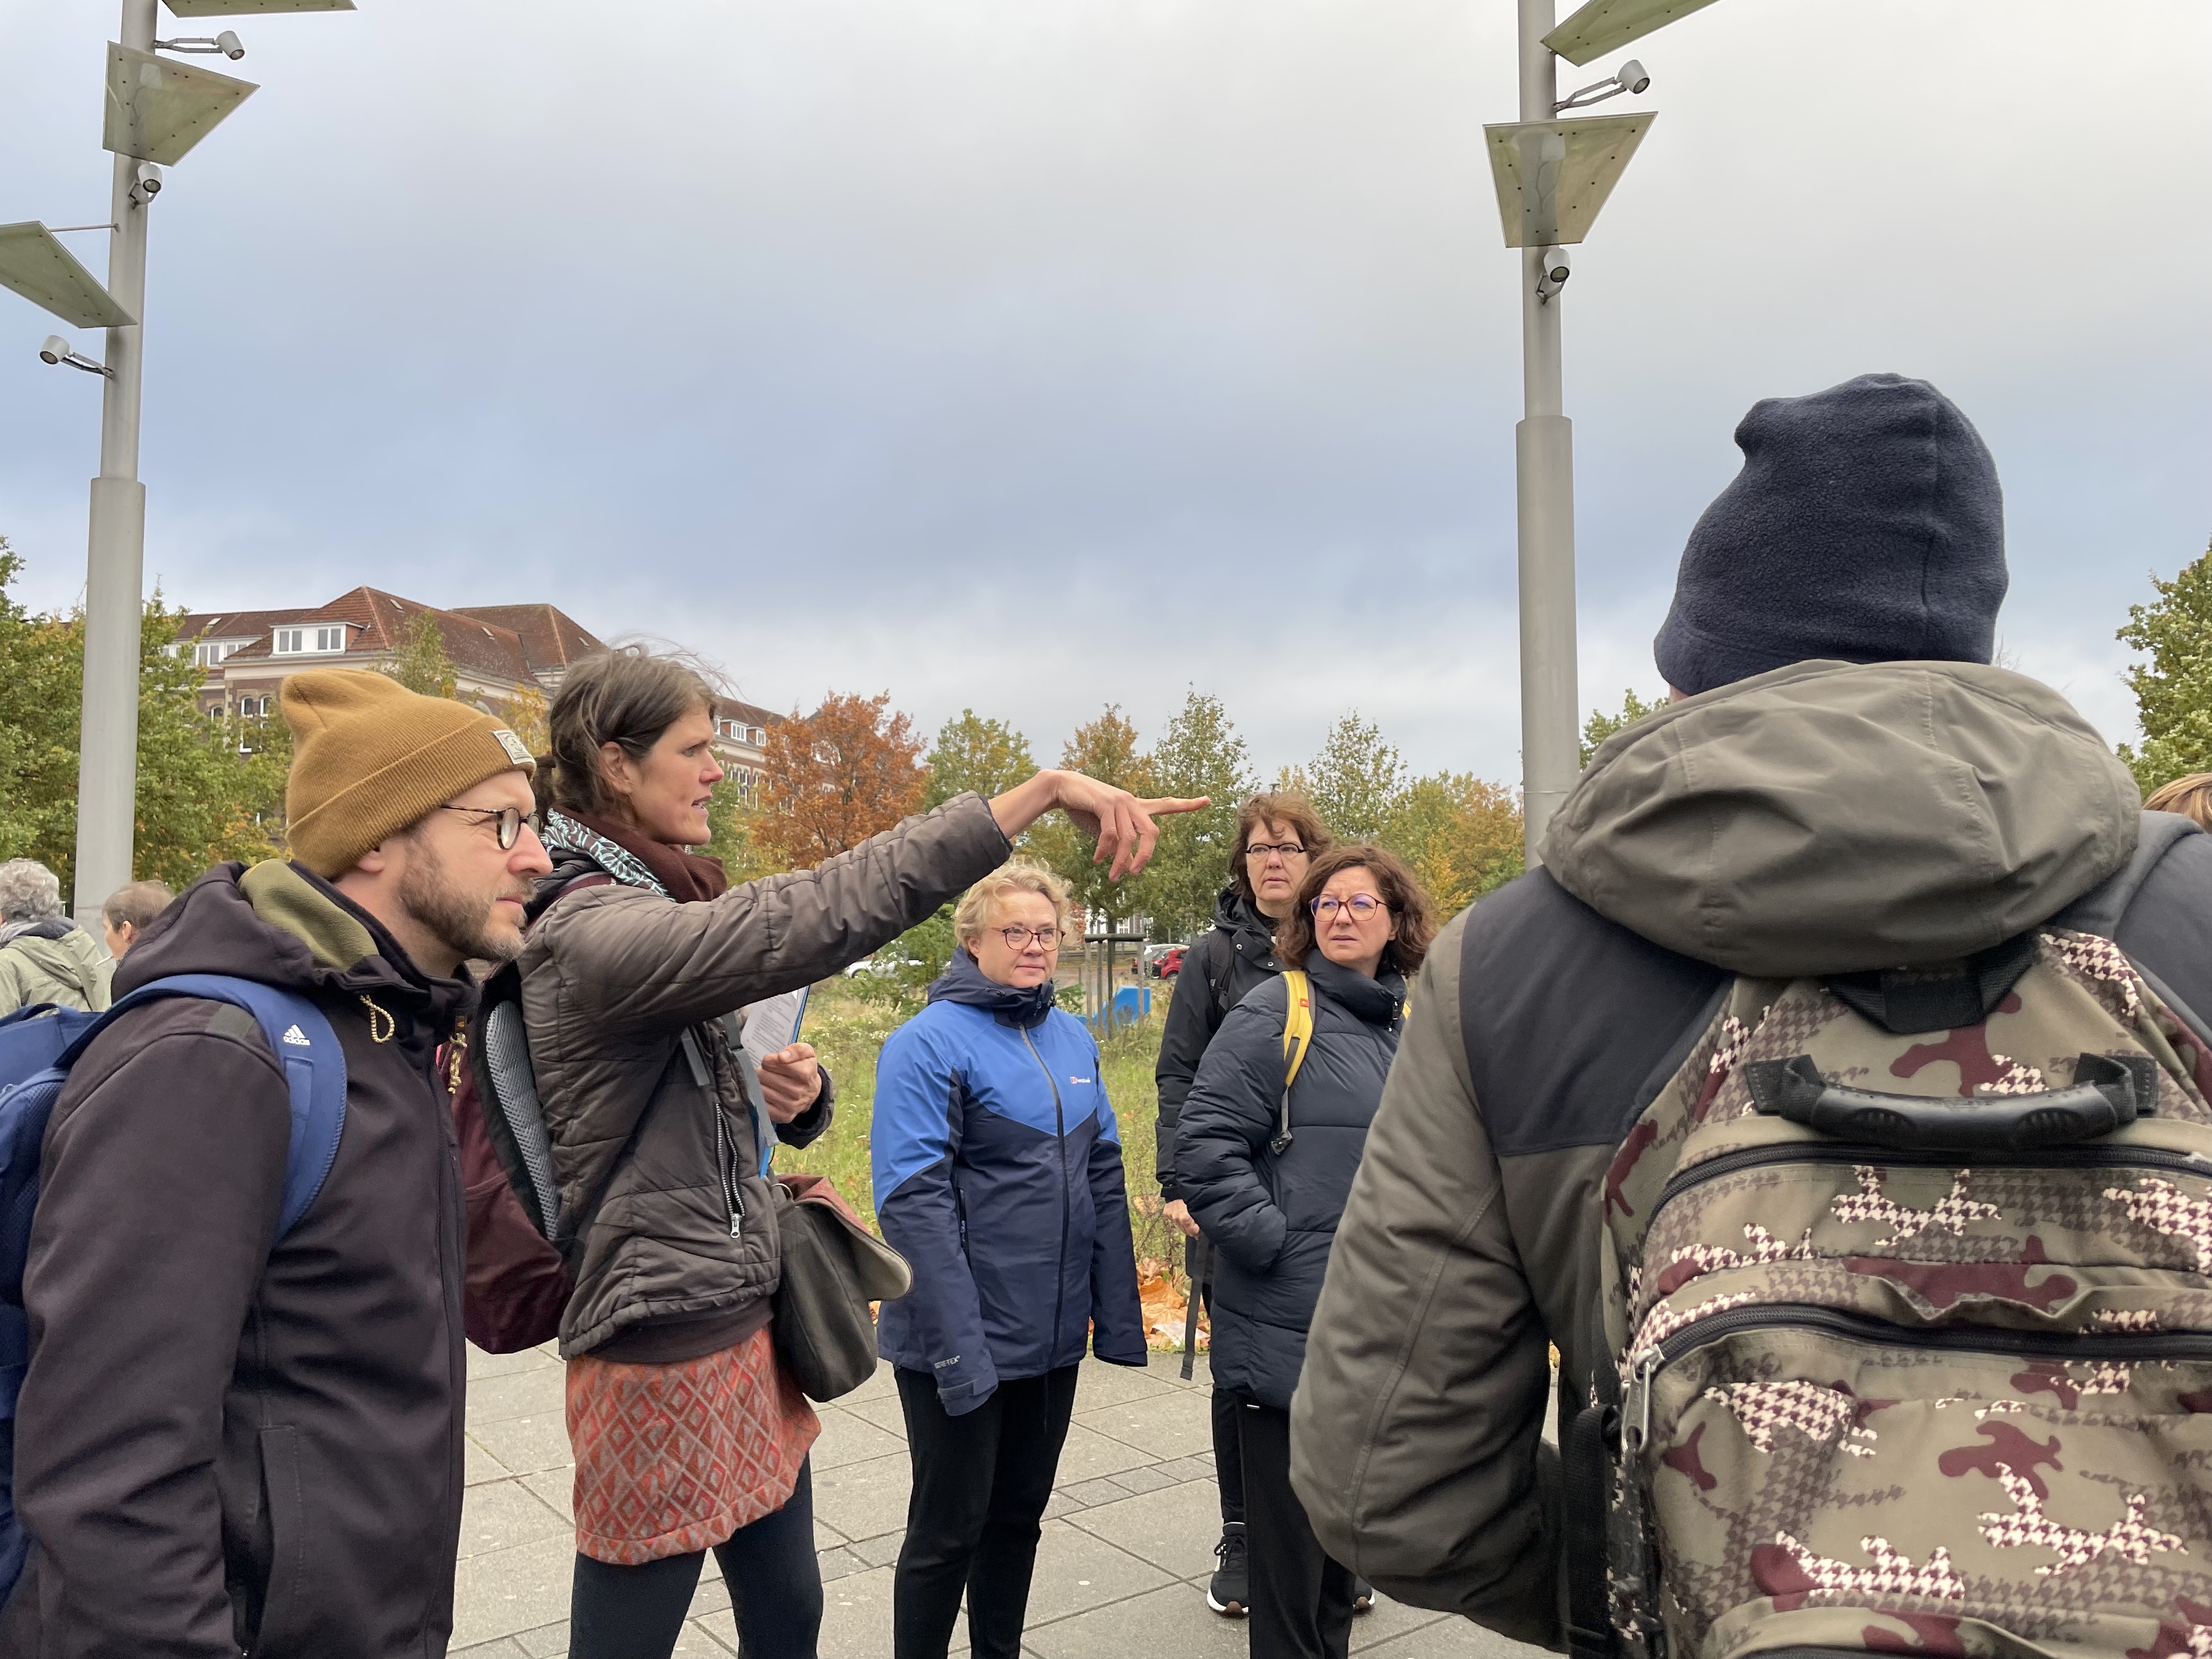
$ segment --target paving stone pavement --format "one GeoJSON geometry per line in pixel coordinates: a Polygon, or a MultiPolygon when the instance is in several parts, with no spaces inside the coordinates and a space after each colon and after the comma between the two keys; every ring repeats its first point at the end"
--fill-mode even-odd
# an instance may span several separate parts
{"type": "MultiPolygon", "coordinates": [[[[1046,1513],[1023,1650],[1032,1659],[1121,1659],[1153,1653],[1181,1659],[1246,1659],[1245,1625],[1212,1614],[1203,1595],[1219,1532],[1203,1360],[1192,1383],[1180,1379],[1180,1358],[1158,1354],[1145,1371],[1085,1361],[1057,1488],[1046,1513]]],[[[453,1648],[459,1659],[562,1659],[574,1552],[562,1364],[550,1348],[503,1357],[471,1351],[466,1480],[453,1648]]],[[[887,1367],[857,1393],[818,1411],[824,1426],[812,1453],[817,1545],[826,1595],[821,1659],[890,1659],[891,1579],[908,1495],[908,1464],[896,1392],[887,1367]]],[[[1384,1601],[1355,1621],[1351,1650],[1366,1659],[1537,1659],[1540,1653],[1456,1619],[1384,1601]]],[[[727,1659],[738,1650],[727,1593],[709,1555],[678,1653],[689,1659],[727,1659]]]]}

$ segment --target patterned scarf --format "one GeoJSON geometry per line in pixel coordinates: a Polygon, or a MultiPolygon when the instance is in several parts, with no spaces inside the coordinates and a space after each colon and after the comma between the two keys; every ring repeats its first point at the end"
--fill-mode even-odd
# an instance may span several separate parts
{"type": "Polygon", "coordinates": [[[677,902],[707,902],[727,890],[727,878],[720,861],[640,837],[628,829],[584,815],[555,809],[547,811],[540,838],[550,852],[574,854],[591,860],[623,884],[645,889],[677,902]]]}

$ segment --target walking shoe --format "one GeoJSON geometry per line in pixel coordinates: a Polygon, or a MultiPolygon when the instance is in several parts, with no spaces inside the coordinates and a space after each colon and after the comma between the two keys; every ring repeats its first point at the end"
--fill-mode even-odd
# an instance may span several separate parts
{"type": "Polygon", "coordinates": [[[1214,1553],[1221,1564],[1212,1578],[1207,1593],[1208,1606],[1214,1613],[1228,1617],[1241,1618],[1248,1612],[1249,1594],[1249,1554],[1244,1522],[1224,1522],[1221,1539],[1214,1553]]]}
{"type": "Polygon", "coordinates": [[[1375,1601],[1375,1589],[1367,1581],[1355,1575],[1352,1584],[1352,1607],[1355,1614],[1366,1613],[1372,1610],[1375,1601]]]}

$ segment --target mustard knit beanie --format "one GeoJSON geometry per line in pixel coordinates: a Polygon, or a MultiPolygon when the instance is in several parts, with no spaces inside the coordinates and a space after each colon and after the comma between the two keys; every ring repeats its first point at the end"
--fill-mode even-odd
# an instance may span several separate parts
{"type": "Polygon", "coordinates": [[[282,684],[281,709],[295,742],[285,800],[294,858],[325,879],[334,879],[388,837],[413,825],[437,806],[499,773],[514,769],[534,774],[534,763],[521,740],[488,714],[455,701],[418,695],[380,672],[331,669],[296,672],[282,684]]]}

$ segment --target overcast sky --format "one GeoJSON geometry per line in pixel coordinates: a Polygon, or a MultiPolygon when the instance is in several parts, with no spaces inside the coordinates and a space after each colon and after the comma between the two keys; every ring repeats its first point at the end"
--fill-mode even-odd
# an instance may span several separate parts
{"type": "MultiPolygon", "coordinates": [[[[1043,756],[1109,699],[1153,736],[1191,684],[1223,696],[1265,768],[1305,757],[1347,707],[1378,720],[1413,764],[1518,778],[1510,428],[1519,412],[1517,260],[1504,248],[1480,130],[1516,113],[1509,0],[670,0],[589,8],[554,0],[362,0],[359,13],[236,20],[259,92],[176,169],[153,215],[145,401],[149,578],[197,609],[317,604],[364,581],[434,605],[552,600],[599,634],[671,636],[724,664],[741,695],[779,710],[884,688],[928,730],[965,704],[1018,724],[1043,756]]],[[[2005,479],[2013,585],[2000,628],[2012,662],[2062,687],[2116,741],[2132,727],[2114,628],[2212,535],[2212,13],[2197,0],[1726,0],[1638,44],[1660,118],[1577,259],[1564,313],[1577,461],[1583,702],[1658,689],[1649,652],[1686,530],[1739,464],[1729,433],[1750,403],[1881,369],[1929,377],[1980,424],[2005,479]]],[[[106,211],[100,80],[114,0],[28,0],[0,9],[0,218],[82,223],[106,211]]],[[[40,364],[44,313],[0,292],[0,529],[27,559],[27,598],[64,606],[82,590],[87,477],[97,469],[98,382],[40,364]]],[[[104,236],[71,239],[104,271],[104,236]]]]}

